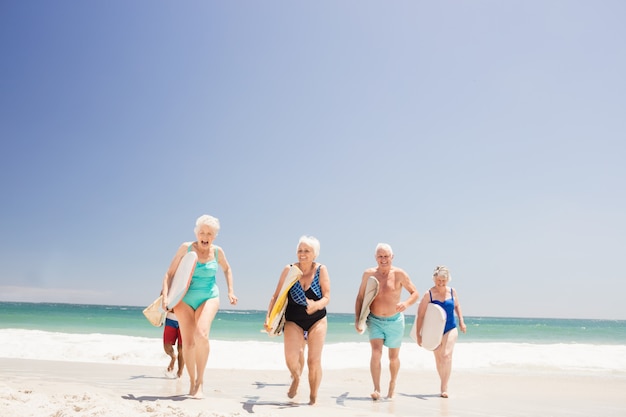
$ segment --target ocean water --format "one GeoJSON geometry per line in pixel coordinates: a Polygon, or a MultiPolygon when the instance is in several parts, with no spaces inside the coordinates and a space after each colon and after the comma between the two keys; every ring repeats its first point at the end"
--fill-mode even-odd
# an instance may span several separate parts
{"type": "MultiPolygon", "coordinates": [[[[0,329],[23,329],[78,334],[96,333],[146,337],[161,337],[162,328],[153,327],[142,314],[143,307],[72,304],[41,303],[0,302],[0,329]]],[[[626,321],[616,320],[554,319],[478,317],[465,317],[468,332],[459,336],[461,342],[504,342],[541,344],[564,343],[577,343],[619,345],[626,345],[626,321]]],[[[219,310],[211,330],[211,338],[216,340],[233,341],[271,341],[282,342],[281,338],[270,338],[262,330],[266,311],[252,310],[219,310]]],[[[354,315],[345,313],[329,313],[327,343],[358,342],[367,342],[367,336],[356,333],[354,326],[354,315]]],[[[415,316],[406,315],[405,340],[409,342],[409,332],[415,316]]]]}
{"type": "MultiPolygon", "coordinates": [[[[41,303],[0,302],[0,340],[0,357],[14,358],[138,364],[161,366],[167,359],[162,350],[162,328],[153,327],[142,314],[143,307],[41,303]]],[[[466,317],[467,334],[460,334],[454,355],[454,368],[498,370],[502,369],[585,372],[603,372],[626,377],[626,321],[604,320],[466,317]]],[[[283,369],[282,336],[271,338],[262,329],[266,311],[250,310],[219,310],[212,327],[210,367],[248,369],[283,369]]],[[[343,369],[368,366],[370,350],[367,334],[359,335],[354,328],[354,316],[350,314],[329,313],[327,340],[324,350],[324,367],[343,369]]],[[[408,336],[414,316],[407,315],[405,341],[401,351],[402,367],[434,368],[432,353],[417,346],[408,336]]]]}

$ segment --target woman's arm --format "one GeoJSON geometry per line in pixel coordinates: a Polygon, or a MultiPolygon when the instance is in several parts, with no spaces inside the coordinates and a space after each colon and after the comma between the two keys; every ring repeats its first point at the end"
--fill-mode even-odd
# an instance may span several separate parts
{"type": "Polygon", "coordinates": [[[320,300],[314,301],[307,299],[307,314],[312,314],[316,311],[322,310],[324,308],[329,304],[330,298],[330,282],[329,275],[327,269],[325,265],[320,265],[319,280],[322,294],[322,298],[320,300]]]}
{"type": "Polygon", "coordinates": [[[452,289],[454,293],[455,307],[455,311],[458,317],[459,321],[459,326],[460,330],[464,333],[466,333],[466,325],[465,325],[461,307],[456,290],[452,289]]]}
{"type": "Polygon", "coordinates": [[[234,293],[233,279],[232,274],[232,270],[226,257],[225,253],[222,248],[218,246],[217,248],[218,252],[218,262],[223,271],[227,286],[229,302],[233,305],[237,304],[238,300],[234,293]]]}

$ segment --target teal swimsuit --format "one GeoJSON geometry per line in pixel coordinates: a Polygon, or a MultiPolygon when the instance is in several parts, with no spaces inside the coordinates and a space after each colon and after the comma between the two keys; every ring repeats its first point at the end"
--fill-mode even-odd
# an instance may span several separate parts
{"type": "MultiPolygon", "coordinates": [[[[189,287],[187,292],[182,300],[192,308],[196,310],[205,302],[210,299],[219,297],[219,290],[216,283],[216,276],[218,268],[218,249],[215,247],[215,259],[206,263],[197,262],[189,287]]],[[[192,245],[189,245],[188,252],[191,251],[192,245]]]]}

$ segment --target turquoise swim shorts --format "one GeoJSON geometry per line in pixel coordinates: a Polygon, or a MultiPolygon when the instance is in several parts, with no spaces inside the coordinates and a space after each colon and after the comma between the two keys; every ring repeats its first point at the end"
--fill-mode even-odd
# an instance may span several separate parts
{"type": "Polygon", "coordinates": [[[402,312],[389,317],[382,317],[374,315],[370,313],[366,321],[370,339],[383,339],[383,345],[389,348],[400,348],[404,333],[405,321],[402,312]]]}

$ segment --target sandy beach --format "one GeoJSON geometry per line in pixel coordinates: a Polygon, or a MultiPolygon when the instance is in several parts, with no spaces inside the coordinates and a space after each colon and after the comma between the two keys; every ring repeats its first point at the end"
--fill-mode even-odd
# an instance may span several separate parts
{"type": "MultiPolygon", "coordinates": [[[[374,402],[370,399],[371,381],[367,368],[325,371],[316,407],[308,406],[308,383],[305,378],[297,397],[291,402],[286,396],[289,380],[287,371],[207,369],[205,399],[186,398],[188,383],[186,376],[179,380],[167,378],[161,367],[15,359],[0,359],[3,379],[0,383],[0,415],[21,417],[38,416],[152,416],[204,417],[253,415],[260,416],[443,416],[475,417],[480,416],[585,416],[626,416],[626,375],[562,374],[499,370],[498,372],[454,371],[450,387],[450,398],[444,400],[438,396],[438,381],[436,373],[430,370],[401,369],[394,399],[374,402]]],[[[387,383],[388,373],[383,373],[383,386],[387,383]]]]}

